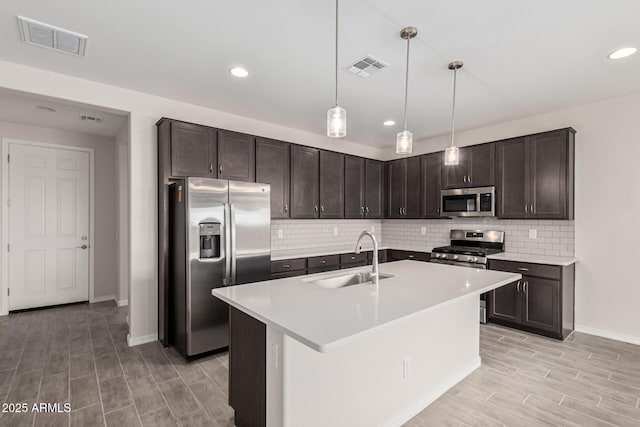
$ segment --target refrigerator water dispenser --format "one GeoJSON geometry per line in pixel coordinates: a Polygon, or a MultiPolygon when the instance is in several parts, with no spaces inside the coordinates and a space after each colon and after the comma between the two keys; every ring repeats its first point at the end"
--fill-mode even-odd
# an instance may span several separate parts
{"type": "Polygon", "coordinates": [[[200,247],[200,259],[212,258],[216,258],[220,257],[220,223],[199,223],[200,247]]]}

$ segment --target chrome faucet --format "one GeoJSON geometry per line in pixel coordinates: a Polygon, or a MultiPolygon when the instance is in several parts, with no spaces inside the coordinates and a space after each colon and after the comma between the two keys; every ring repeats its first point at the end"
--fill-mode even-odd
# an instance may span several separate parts
{"type": "Polygon", "coordinates": [[[375,235],[367,231],[363,231],[358,238],[356,245],[355,251],[356,255],[360,253],[360,242],[363,237],[368,236],[370,237],[373,243],[373,259],[372,270],[371,274],[372,284],[378,285],[379,281],[378,266],[378,244],[375,235]]]}

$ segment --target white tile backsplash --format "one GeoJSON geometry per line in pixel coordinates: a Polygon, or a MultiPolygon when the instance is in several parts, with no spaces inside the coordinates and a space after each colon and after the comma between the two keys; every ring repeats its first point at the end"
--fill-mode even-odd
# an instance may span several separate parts
{"type": "Polygon", "coordinates": [[[419,248],[429,251],[434,247],[450,245],[449,232],[452,229],[505,230],[505,248],[507,252],[559,256],[574,256],[574,221],[526,220],[500,220],[493,218],[474,219],[428,220],[272,220],[271,228],[272,251],[347,245],[355,244],[357,238],[362,231],[372,231],[372,226],[379,243],[388,246],[419,248]],[[529,229],[537,229],[537,239],[529,239],[529,229]],[[421,227],[426,227],[426,234],[421,233],[421,227]],[[280,238],[278,230],[283,230],[280,238]],[[336,227],[338,234],[333,234],[336,227]]]}

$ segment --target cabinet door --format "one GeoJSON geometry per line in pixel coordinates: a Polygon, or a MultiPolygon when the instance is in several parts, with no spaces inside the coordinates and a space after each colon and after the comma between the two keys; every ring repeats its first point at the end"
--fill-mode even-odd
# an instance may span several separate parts
{"type": "Polygon", "coordinates": [[[222,179],[255,182],[255,137],[250,135],[222,130],[218,132],[218,177],[222,179]]]}
{"type": "Polygon", "coordinates": [[[319,218],[319,150],[305,146],[291,145],[291,152],[291,218],[319,218]]]}
{"type": "Polygon", "coordinates": [[[489,318],[504,320],[520,324],[522,300],[520,289],[521,289],[521,281],[517,281],[494,290],[490,292],[490,307],[489,318]]]}
{"type": "Polygon", "coordinates": [[[320,151],[320,218],[344,218],[344,155],[339,153],[324,151],[320,151]]]}
{"type": "Polygon", "coordinates": [[[256,141],[256,182],[271,184],[271,218],[276,219],[285,218],[289,218],[289,196],[290,174],[290,159],[289,144],[282,142],[258,138],[256,141]]]}
{"type": "Polygon", "coordinates": [[[365,159],[353,156],[345,156],[345,197],[344,206],[345,218],[364,218],[364,213],[365,199],[364,195],[365,181],[365,159]]]}
{"type": "Polygon", "coordinates": [[[469,148],[471,153],[470,158],[470,169],[467,178],[467,186],[474,187],[493,186],[495,182],[494,172],[495,168],[495,143],[487,143],[470,147],[469,148]]]}
{"type": "Polygon", "coordinates": [[[454,166],[442,165],[442,182],[445,189],[469,187],[471,184],[467,182],[470,173],[471,167],[471,157],[472,153],[470,148],[459,148],[459,164],[454,166]]]}
{"type": "Polygon", "coordinates": [[[378,219],[383,217],[383,199],[384,177],[384,166],[382,162],[368,159],[365,162],[365,201],[364,199],[365,213],[366,217],[372,219],[378,219]]]}
{"type": "Polygon", "coordinates": [[[420,164],[420,157],[415,156],[404,159],[406,162],[405,195],[405,218],[420,218],[421,214],[421,187],[420,183],[421,179],[420,164]]]}
{"type": "Polygon", "coordinates": [[[440,218],[441,182],[441,170],[443,162],[443,157],[442,152],[425,155],[421,157],[422,211],[422,218],[440,218]]]}
{"type": "Polygon", "coordinates": [[[406,169],[406,163],[403,158],[399,160],[394,160],[387,163],[387,218],[404,218],[404,199],[405,191],[406,169]]]}
{"type": "Polygon", "coordinates": [[[199,177],[216,178],[216,135],[214,130],[208,127],[178,122],[172,122],[171,127],[171,175],[175,177],[199,177]]]}
{"type": "Polygon", "coordinates": [[[528,217],[528,208],[529,192],[528,161],[528,144],[525,137],[498,142],[497,147],[497,167],[498,171],[497,176],[496,196],[497,202],[497,216],[500,218],[524,218],[528,217]]]}
{"type": "Polygon", "coordinates": [[[533,218],[546,219],[566,219],[568,206],[567,199],[567,130],[559,131],[530,136],[530,170],[531,192],[530,202],[533,210],[533,218]]]}
{"type": "Polygon", "coordinates": [[[523,286],[524,298],[522,318],[523,325],[529,326],[554,332],[560,333],[559,317],[560,319],[559,307],[560,281],[528,276],[523,276],[523,286]]]}

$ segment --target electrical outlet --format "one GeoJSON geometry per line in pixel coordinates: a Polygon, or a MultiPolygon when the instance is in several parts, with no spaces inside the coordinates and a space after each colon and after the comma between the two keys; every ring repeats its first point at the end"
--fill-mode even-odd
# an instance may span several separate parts
{"type": "Polygon", "coordinates": [[[284,234],[282,229],[278,229],[277,232],[277,236],[279,239],[283,238],[283,234],[284,234]]]}
{"type": "Polygon", "coordinates": [[[421,226],[421,233],[422,235],[426,235],[426,226],[421,226]]]}
{"type": "Polygon", "coordinates": [[[371,233],[375,233],[375,226],[372,225],[371,228],[371,233]]]}
{"type": "Polygon", "coordinates": [[[529,238],[532,239],[537,239],[537,229],[529,229],[529,238]]]}
{"type": "Polygon", "coordinates": [[[339,234],[338,227],[333,227],[333,235],[336,236],[339,234]]]}
{"type": "Polygon", "coordinates": [[[275,343],[271,343],[270,348],[270,360],[272,364],[275,368],[277,371],[279,368],[279,349],[278,344],[275,343]]]}
{"type": "Polygon", "coordinates": [[[405,358],[403,361],[403,379],[407,379],[409,377],[410,373],[410,358],[405,358]]]}

